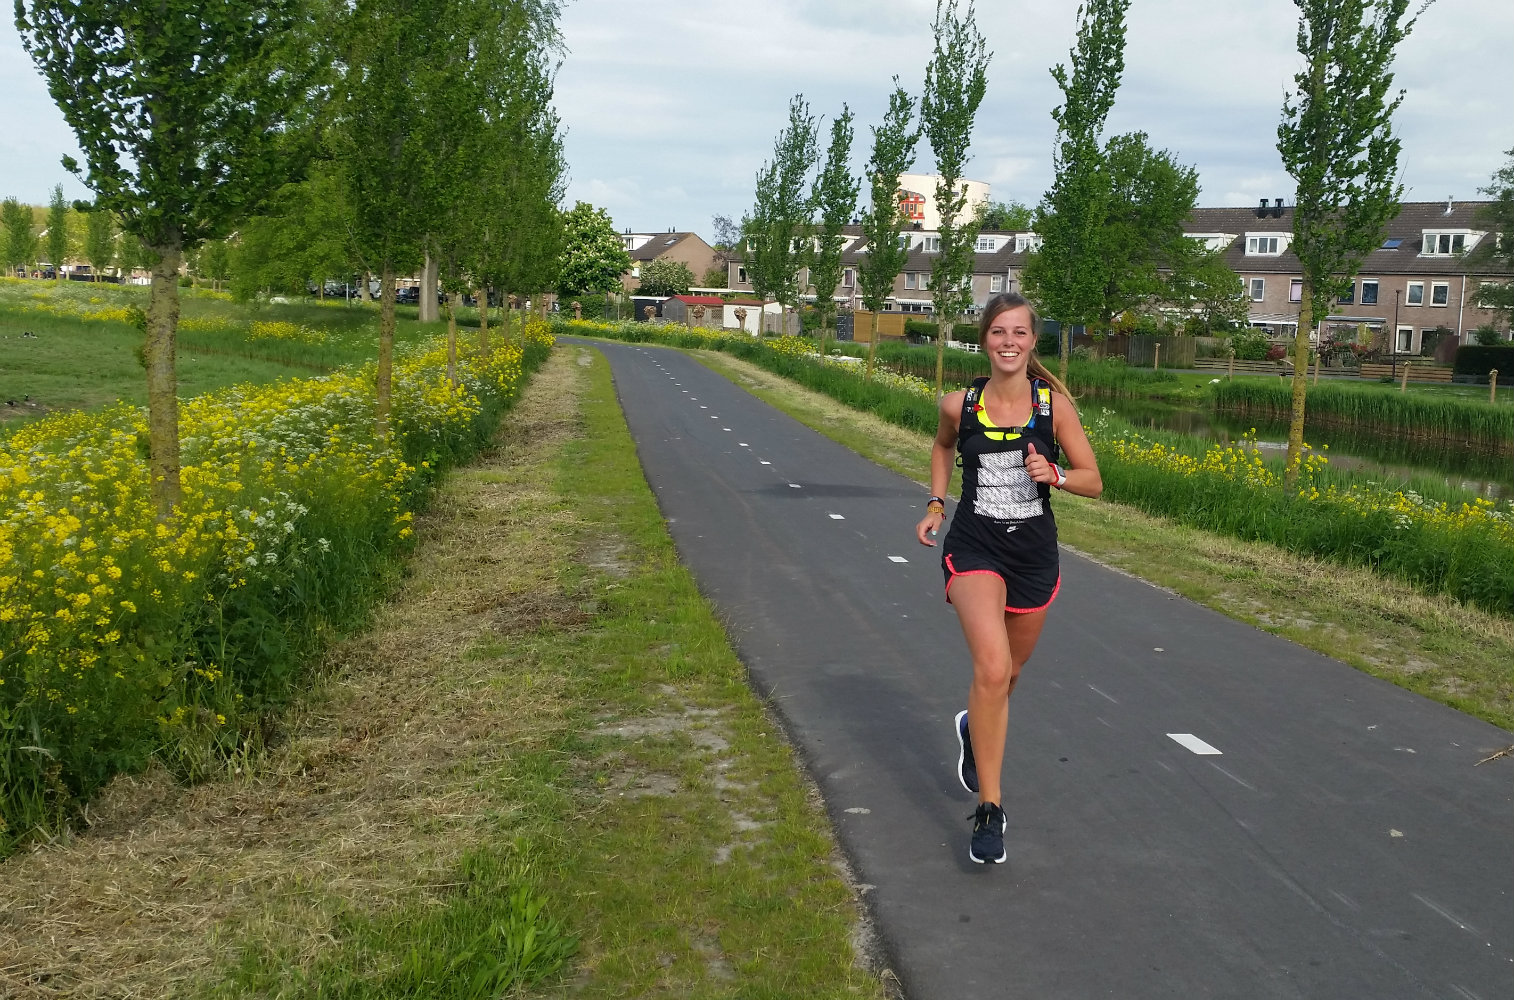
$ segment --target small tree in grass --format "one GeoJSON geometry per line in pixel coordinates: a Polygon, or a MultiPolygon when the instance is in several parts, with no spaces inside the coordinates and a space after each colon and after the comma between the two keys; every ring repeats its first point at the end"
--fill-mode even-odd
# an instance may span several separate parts
{"type": "Polygon", "coordinates": [[[833,326],[836,312],[835,293],[842,275],[842,254],[846,241],[842,231],[855,212],[860,183],[850,172],[848,163],[854,134],[852,112],[843,104],[843,113],[832,122],[830,142],[825,162],[815,181],[811,201],[818,213],[815,237],[818,242],[810,257],[810,279],[815,295],[815,307],[819,314],[819,349],[823,357],[826,350],[827,330],[833,326]]]}
{"type": "Polygon", "coordinates": [[[55,186],[50,200],[47,219],[46,245],[50,263],[54,270],[55,280],[62,282],[64,275],[63,266],[68,255],[69,232],[68,227],[68,205],[64,196],[62,184],[55,186]]]}
{"type": "Polygon", "coordinates": [[[663,259],[655,259],[641,266],[639,294],[655,296],[670,296],[688,293],[695,280],[692,270],[682,262],[663,259]]]}
{"type": "Polygon", "coordinates": [[[0,204],[0,227],[4,230],[2,250],[7,274],[13,274],[13,269],[28,264],[34,259],[37,243],[30,206],[21,205],[15,197],[9,197],[0,204]]]}
{"type": "Polygon", "coordinates": [[[908,248],[900,234],[907,221],[899,200],[900,177],[914,162],[919,130],[911,128],[915,103],[895,78],[888,109],[881,124],[873,127],[873,148],[865,171],[870,190],[870,208],[863,218],[863,233],[867,252],[858,269],[858,280],[864,303],[871,314],[871,331],[865,372],[868,379],[872,378],[878,335],[878,316],[892,292],[894,283],[908,258],[908,248]]]}
{"type": "Polygon", "coordinates": [[[1287,463],[1289,481],[1296,477],[1302,454],[1308,363],[1312,334],[1353,279],[1363,258],[1380,245],[1385,225],[1398,214],[1402,186],[1398,179],[1399,140],[1392,132],[1392,115],[1402,100],[1402,92],[1392,94],[1394,48],[1411,32],[1415,18],[1405,19],[1409,0],[1294,0],[1301,12],[1296,41],[1305,66],[1294,78],[1296,90],[1285,98],[1277,145],[1284,164],[1297,183],[1291,249],[1299,259],[1302,276],[1302,300],[1293,351],[1294,371],[1287,463]]]}
{"type": "Polygon", "coordinates": [[[297,168],[303,149],[291,136],[298,119],[311,109],[310,70],[322,49],[305,29],[312,19],[303,0],[229,0],[216,4],[167,4],[114,0],[80,3],[57,0],[16,0],[16,22],[25,47],[38,66],[85,156],[83,168],[70,156],[63,163],[96,193],[96,215],[112,213],[149,248],[155,261],[146,324],[150,472],[160,515],[167,518],[181,496],[175,344],[179,307],[177,279],[184,252],[228,232],[297,168]]]}
{"type": "Polygon", "coordinates": [[[816,121],[801,93],[791,100],[788,123],[775,141],[773,158],[758,172],[753,211],[742,219],[742,231],[748,271],[756,294],[765,300],[772,297],[782,307],[796,306],[801,292],[799,271],[810,254],[811,205],[803,184],[816,160],[816,121]]]}
{"type": "Polygon", "coordinates": [[[967,163],[974,119],[986,90],[986,69],[991,56],[975,22],[975,8],[970,1],[964,15],[958,11],[957,0],[937,0],[934,52],[927,69],[921,105],[921,125],[935,155],[938,180],[933,198],[939,217],[939,251],[933,258],[931,272],[932,298],[938,324],[935,391],[938,400],[942,394],[944,347],[958,318],[972,307],[971,277],[974,267],[976,241],[981,214],[965,215],[967,187],[959,184],[967,163]]]}
{"type": "Polygon", "coordinates": [[[117,260],[117,251],[115,223],[108,211],[96,203],[88,212],[85,219],[84,254],[91,267],[91,280],[98,283],[104,270],[112,266],[117,260]]]}

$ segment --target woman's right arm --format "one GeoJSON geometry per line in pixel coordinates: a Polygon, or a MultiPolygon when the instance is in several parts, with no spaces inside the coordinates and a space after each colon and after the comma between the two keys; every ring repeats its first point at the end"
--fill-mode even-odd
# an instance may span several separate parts
{"type": "MultiPolygon", "coordinates": [[[[943,395],[939,408],[937,432],[933,441],[931,453],[931,496],[945,498],[950,483],[961,411],[965,389],[943,395]]],[[[935,542],[928,537],[939,529],[945,518],[944,506],[939,509],[932,504],[916,527],[917,539],[923,545],[934,546],[935,542]]]]}

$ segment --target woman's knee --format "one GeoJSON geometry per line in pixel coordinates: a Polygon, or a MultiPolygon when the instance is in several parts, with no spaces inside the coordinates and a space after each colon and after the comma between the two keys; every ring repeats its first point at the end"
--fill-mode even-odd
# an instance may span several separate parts
{"type": "Polygon", "coordinates": [[[1014,670],[1012,662],[1006,658],[974,659],[974,684],[990,693],[1008,695],[1018,672],[1014,670]]]}

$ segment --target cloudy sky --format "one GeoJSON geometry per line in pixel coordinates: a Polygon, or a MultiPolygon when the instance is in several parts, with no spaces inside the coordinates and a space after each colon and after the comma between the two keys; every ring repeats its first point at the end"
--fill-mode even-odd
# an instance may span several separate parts
{"type": "MultiPolygon", "coordinates": [[[[754,176],[784,123],[790,96],[801,92],[826,119],[848,103],[858,117],[855,165],[860,168],[895,75],[917,97],[931,45],[932,0],[569,0],[562,25],[569,52],[558,76],[557,104],[567,130],[568,198],[607,207],[618,226],[637,230],[692,229],[709,237],[711,215],[738,217],[751,203],[754,176]]],[[[1274,146],[1281,101],[1300,62],[1295,52],[1296,6],[1287,0],[1134,0],[1128,15],[1126,72],[1109,125],[1110,134],[1140,130],[1199,171],[1202,205],[1248,205],[1263,197],[1291,198],[1292,186],[1274,146]]],[[[1514,34],[1514,5],[1505,0],[1436,0],[1400,50],[1394,69],[1406,96],[1398,116],[1406,200],[1473,199],[1514,145],[1514,116],[1501,75],[1514,34]]],[[[979,114],[968,176],[990,182],[994,198],[1035,203],[1050,182],[1054,126],[1049,113],[1061,98],[1047,68],[1067,60],[1075,29],[1076,0],[981,0],[979,20],[993,53],[987,96],[979,114]]],[[[77,149],[6,16],[0,25],[0,193],[39,204],[60,180],[71,197],[86,197],[85,189],[59,167],[59,156],[77,149]]],[[[923,140],[917,170],[932,166],[923,140]]]]}

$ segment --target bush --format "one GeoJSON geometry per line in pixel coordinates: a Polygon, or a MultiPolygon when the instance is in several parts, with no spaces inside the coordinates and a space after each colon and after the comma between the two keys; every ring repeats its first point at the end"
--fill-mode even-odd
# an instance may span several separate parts
{"type": "Polygon", "coordinates": [[[1491,323],[1485,323],[1474,329],[1474,337],[1477,345],[1486,347],[1499,345],[1503,338],[1495,326],[1491,323]]]}
{"type": "MultiPolygon", "coordinates": [[[[939,326],[934,320],[916,319],[907,319],[905,323],[906,336],[912,338],[935,338],[939,332],[939,326]]],[[[978,325],[974,323],[956,323],[953,328],[951,339],[957,342],[973,344],[978,344],[978,325]]]]}
{"type": "Polygon", "coordinates": [[[1059,335],[1055,333],[1043,333],[1037,338],[1036,351],[1041,358],[1046,359],[1060,356],[1060,342],[1059,335]]]}
{"type": "Polygon", "coordinates": [[[1496,369],[1502,374],[1514,373],[1514,344],[1488,346],[1480,345],[1463,345],[1458,349],[1454,363],[1454,373],[1481,376],[1487,376],[1490,370],[1496,369]]]}
{"type": "Polygon", "coordinates": [[[1236,360],[1249,360],[1258,361],[1267,359],[1270,343],[1266,335],[1257,330],[1247,329],[1232,334],[1229,338],[1229,346],[1235,353],[1236,360]]]}
{"type": "Polygon", "coordinates": [[[1265,356],[1265,360],[1274,362],[1282,360],[1288,355],[1288,350],[1283,344],[1269,344],[1265,356]]]}

